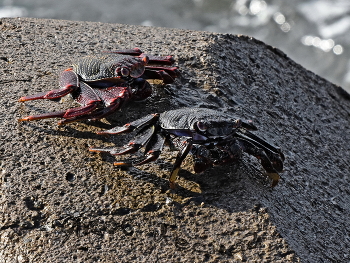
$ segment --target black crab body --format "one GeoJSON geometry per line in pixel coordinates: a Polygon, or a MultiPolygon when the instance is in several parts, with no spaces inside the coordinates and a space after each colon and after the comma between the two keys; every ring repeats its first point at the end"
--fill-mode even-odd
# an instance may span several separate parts
{"type": "Polygon", "coordinates": [[[190,152],[194,157],[194,169],[197,174],[213,166],[236,162],[240,160],[244,152],[254,156],[260,160],[263,167],[272,181],[272,186],[276,186],[280,178],[278,173],[283,170],[283,166],[284,156],[280,149],[273,146],[251,132],[258,129],[249,121],[244,121],[240,119],[216,110],[201,108],[183,108],[181,109],[168,111],[160,114],[152,114],[127,124],[121,127],[116,127],[107,131],[97,132],[100,134],[119,134],[129,132],[136,130],[138,131],[134,139],[121,150],[115,148],[109,149],[99,149],[93,148],[89,151],[100,152],[108,152],[113,155],[120,155],[137,152],[141,147],[145,147],[145,156],[142,160],[135,163],[123,162],[117,162],[114,164],[118,166],[129,165],[139,165],[156,160],[159,156],[163,148],[164,143],[167,141],[179,151],[172,171],[170,175],[170,181],[171,187],[174,187],[175,181],[182,162],[190,152]]]}

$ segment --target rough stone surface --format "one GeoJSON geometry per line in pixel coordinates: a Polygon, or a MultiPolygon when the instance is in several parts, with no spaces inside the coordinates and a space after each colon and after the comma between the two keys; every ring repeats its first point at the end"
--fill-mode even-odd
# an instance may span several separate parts
{"type": "Polygon", "coordinates": [[[22,19],[0,19],[0,38],[2,46],[0,58],[0,108],[0,178],[1,182],[0,211],[0,262],[151,262],[350,262],[350,212],[349,168],[350,164],[350,97],[341,89],[295,63],[282,52],[250,37],[181,30],[123,25],[20,18],[22,19]],[[175,154],[166,150],[157,162],[124,171],[112,167],[113,157],[89,153],[86,148],[93,146],[121,145],[127,141],[127,136],[105,137],[95,135],[95,131],[122,124],[150,113],[179,108],[185,106],[203,106],[217,108],[254,121],[259,128],[258,135],[281,147],[286,156],[285,168],[279,185],[272,190],[256,159],[246,156],[241,163],[209,170],[201,175],[193,174],[190,157],[184,165],[175,191],[169,191],[167,179],[175,154]],[[154,95],[145,101],[131,104],[102,123],[76,123],[58,127],[55,120],[44,120],[26,123],[16,123],[18,118],[35,113],[61,110],[75,106],[73,102],[67,100],[62,103],[47,101],[17,102],[19,97],[56,88],[58,72],[69,66],[71,59],[101,51],[137,47],[151,54],[174,55],[182,74],[175,84],[155,87],[154,95]]]}

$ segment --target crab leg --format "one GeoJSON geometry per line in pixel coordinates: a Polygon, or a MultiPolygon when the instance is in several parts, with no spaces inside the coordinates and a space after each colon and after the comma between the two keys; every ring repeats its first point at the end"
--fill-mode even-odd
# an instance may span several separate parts
{"type": "Polygon", "coordinates": [[[129,87],[120,87],[111,87],[103,89],[99,89],[97,88],[93,90],[94,92],[107,106],[101,109],[96,110],[86,115],[80,115],[73,118],[66,119],[59,121],[59,125],[65,124],[69,123],[88,119],[97,120],[107,116],[121,108],[122,104],[129,100],[131,91],[129,87]]]}
{"type": "MultiPolygon", "coordinates": [[[[128,145],[124,148],[124,150],[114,153],[114,155],[121,155],[134,153],[138,151],[139,149],[148,143],[155,131],[154,126],[150,127],[152,128],[147,128],[147,129],[139,133],[135,136],[134,140],[130,141],[128,145]]],[[[114,164],[117,165],[119,164],[114,164]]]]}
{"type": "Polygon", "coordinates": [[[43,92],[32,95],[30,95],[22,97],[17,101],[22,102],[33,100],[44,99],[50,99],[52,100],[57,99],[69,94],[70,93],[74,90],[72,87],[65,87],[61,89],[52,90],[47,92],[43,92]]]}
{"type": "Polygon", "coordinates": [[[127,145],[123,151],[119,151],[114,148],[109,149],[97,148],[90,148],[89,151],[94,152],[107,152],[113,155],[118,155],[131,154],[136,152],[143,146],[147,145],[146,147],[151,149],[147,151],[146,157],[134,164],[132,161],[121,161],[113,163],[116,166],[136,166],[144,164],[150,162],[154,161],[158,158],[160,154],[164,144],[165,138],[158,134],[154,134],[154,128],[152,125],[151,129],[148,129],[142,133],[141,133],[132,141],[127,145]],[[151,141],[151,147],[148,146],[149,142],[153,139],[153,134],[155,138],[153,143],[151,141]]]}
{"type": "Polygon", "coordinates": [[[154,125],[146,129],[147,125],[151,126],[150,125],[159,118],[159,114],[152,114],[144,117],[133,122],[127,124],[121,127],[116,127],[112,129],[106,131],[98,132],[98,134],[118,134],[130,132],[134,131],[136,129],[142,129],[136,136],[134,140],[130,141],[128,145],[121,152],[114,148],[109,149],[97,148],[90,148],[89,151],[94,152],[107,152],[113,155],[120,155],[129,154],[137,152],[140,148],[146,145],[146,158],[134,164],[123,161],[119,162],[115,162],[114,165],[118,166],[122,166],[141,165],[150,162],[155,161],[159,156],[163,147],[165,141],[164,137],[156,132],[154,125]]]}
{"type": "MultiPolygon", "coordinates": [[[[120,151],[119,151],[115,148],[108,149],[98,148],[90,148],[89,151],[94,152],[107,152],[111,154],[112,155],[120,155],[129,154],[137,152],[140,148],[147,144],[153,135],[155,130],[153,125],[152,127],[146,129],[139,133],[137,135],[134,140],[130,141],[129,144],[124,147],[124,150],[120,151]]],[[[128,165],[124,162],[117,163],[119,162],[115,163],[116,166],[123,166],[128,165]]]]}
{"type": "MultiPolygon", "coordinates": [[[[79,96],[75,98],[77,102],[85,106],[70,109],[60,112],[54,112],[41,114],[32,116],[28,116],[18,120],[21,121],[30,121],[39,119],[54,118],[59,117],[67,119],[69,119],[82,115],[87,114],[91,112],[97,108],[101,101],[99,97],[95,94],[91,87],[86,84],[83,82],[81,82],[80,85],[81,92],[79,96]]],[[[71,71],[65,71],[68,72],[73,72],[71,71]]]]}
{"type": "MultiPolygon", "coordinates": [[[[261,145],[262,148],[266,148],[275,153],[280,153],[280,150],[277,148],[268,143],[256,135],[246,130],[245,129],[244,134],[240,132],[237,133],[238,136],[244,138],[250,138],[248,139],[252,140],[260,145],[261,145]]],[[[283,158],[284,160],[284,155],[283,158]]]]}
{"type": "Polygon", "coordinates": [[[170,56],[157,56],[146,54],[142,54],[145,55],[149,58],[149,60],[148,64],[157,64],[168,65],[172,65],[175,61],[173,57],[169,55],[170,56]]]}
{"type": "Polygon", "coordinates": [[[134,121],[130,123],[128,123],[123,126],[119,127],[115,127],[109,130],[96,132],[98,133],[97,134],[103,135],[116,134],[126,133],[134,131],[136,129],[141,128],[158,120],[159,116],[159,114],[151,114],[144,117],[134,121]]]}
{"type": "Polygon", "coordinates": [[[180,150],[177,155],[173,168],[171,172],[169,180],[170,184],[170,188],[174,189],[175,187],[175,182],[182,163],[190,151],[192,147],[192,140],[188,139],[182,143],[180,150]]]}
{"type": "Polygon", "coordinates": [[[135,48],[133,49],[127,49],[112,51],[104,51],[107,53],[114,53],[127,55],[136,56],[140,56],[142,57],[147,56],[149,59],[149,64],[159,64],[172,65],[175,61],[173,57],[171,56],[156,56],[143,53],[139,48],[135,48]]]}
{"type": "Polygon", "coordinates": [[[61,89],[52,90],[47,92],[38,93],[38,94],[22,97],[18,100],[21,102],[32,100],[45,99],[55,99],[60,98],[72,92],[78,88],[78,76],[74,72],[70,70],[66,70],[61,73],[59,81],[59,86],[60,84],[61,89]]]}
{"type": "MultiPolygon", "coordinates": [[[[74,117],[61,120],[58,123],[58,125],[62,125],[78,121],[87,120],[97,120],[109,115],[120,108],[120,103],[118,102],[116,102],[107,107],[100,110],[92,111],[94,112],[89,112],[86,114],[81,116],[81,115],[74,117]]],[[[96,108],[97,107],[93,108],[96,109],[96,108]]]]}
{"type": "Polygon", "coordinates": [[[142,54],[143,53],[139,48],[135,48],[133,49],[126,49],[111,51],[105,51],[105,53],[114,53],[127,55],[138,56],[142,54]]]}
{"type": "Polygon", "coordinates": [[[166,84],[170,84],[173,83],[175,78],[179,76],[179,71],[178,73],[177,67],[160,67],[146,66],[145,71],[141,77],[141,78],[148,79],[157,79],[164,80],[162,81],[166,84]]]}
{"type": "Polygon", "coordinates": [[[157,160],[161,152],[164,145],[165,139],[163,136],[157,133],[156,133],[148,144],[147,143],[146,150],[146,158],[143,160],[133,165],[140,165],[144,164],[157,160]]]}

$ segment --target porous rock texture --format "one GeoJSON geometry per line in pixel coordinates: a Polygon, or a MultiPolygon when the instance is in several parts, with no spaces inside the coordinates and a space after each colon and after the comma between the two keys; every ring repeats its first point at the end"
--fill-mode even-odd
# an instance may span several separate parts
{"type": "Polygon", "coordinates": [[[340,88],[304,68],[287,57],[283,52],[250,37],[183,30],[113,24],[20,18],[0,19],[0,86],[1,91],[0,104],[0,178],[1,182],[0,221],[0,262],[259,262],[350,262],[349,214],[350,208],[349,172],[350,162],[350,96],[340,88]],[[247,154],[240,163],[211,169],[200,175],[193,174],[191,158],[187,158],[180,172],[176,190],[170,190],[167,179],[176,154],[166,149],[157,162],[126,170],[113,167],[114,157],[87,152],[88,146],[122,146],[131,136],[113,136],[108,138],[95,134],[96,131],[123,124],[150,113],[161,112],[186,106],[216,108],[255,122],[259,129],[257,134],[273,144],[280,146],[286,157],[285,168],[279,185],[271,189],[258,161],[247,154]],[[61,110],[76,106],[74,102],[65,99],[62,103],[47,101],[18,102],[18,97],[58,88],[58,73],[70,65],[72,59],[102,51],[138,47],[145,52],[157,55],[173,55],[182,74],[173,85],[154,85],[153,97],[141,102],[131,103],[102,122],[81,122],[58,127],[56,119],[17,123],[17,119],[31,114],[61,110]]]}

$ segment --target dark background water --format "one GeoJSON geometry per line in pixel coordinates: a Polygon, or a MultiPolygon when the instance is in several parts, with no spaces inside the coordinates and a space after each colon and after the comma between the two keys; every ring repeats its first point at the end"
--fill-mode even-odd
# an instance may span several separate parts
{"type": "Polygon", "coordinates": [[[350,93],[350,34],[348,34],[350,27],[350,0],[344,0],[293,0],[289,1],[281,0],[155,0],[142,1],[122,0],[59,0],[5,0],[0,2],[0,17],[15,17],[19,16],[75,20],[93,21],[179,28],[237,34],[250,35],[282,50],[290,57],[308,69],[341,86],[350,93]]]}

